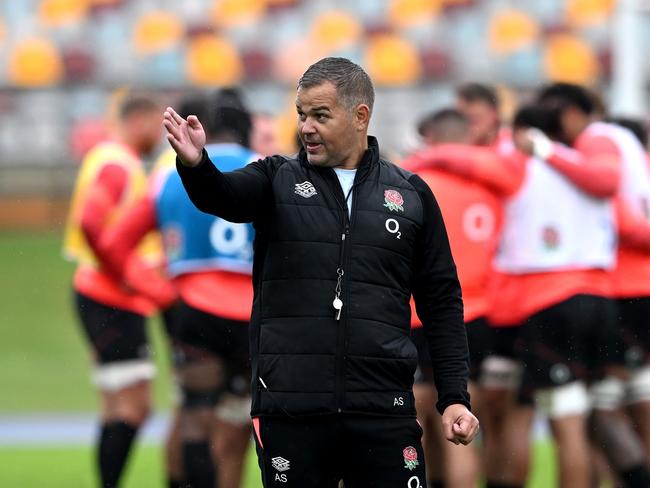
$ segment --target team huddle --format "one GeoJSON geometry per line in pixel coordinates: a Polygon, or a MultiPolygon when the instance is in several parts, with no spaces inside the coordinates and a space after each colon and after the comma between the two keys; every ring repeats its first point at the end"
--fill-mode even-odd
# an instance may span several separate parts
{"type": "MultiPolygon", "coordinates": [[[[482,449],[472,450],[442,443],[429,404],[434,393],[429,383],[435,373],[422,353],[415,389],[420,420],[424,427],[430,486],[475,486],[482,476],[488,487],[524,486],[530,467],[530,434],[535,407],[548,417],[557,452],[560,487],[594,486],[597,479],[607,478],[622,486],[649,486],[648,455],[650,444],[649,416],[650,396],[647,316],[650,264],[647,205],[650,187],[645,128],[629,120],[608,120],[596,96],[580,86],[556,84],[543,87],[531,104],[518,109],[510,127],[500,126],[497,96],[490,87],[471,83],[457,89],[457,108],[440,111],[424,119],[418,130],[428,145],[405,160],[403,166],[420,174],[431,187],[440,203],[462,286],[470,354],[473,410],[483,425],[482,449]]],[[[426,352],[415,315],[412,335],[420,351],[426,352]]]]}
{"type": "MultiPolygon", "coordinates": [[[[650,176],[644,128],[626,120],[610,120],[597,97],[582,87],[566,84],[547,85],[507,123],[502,123],[497,93],[489,86],[470,84],[458,87],[455,105],[425,116],[417,126],[422,146],[400,162],[399,177],[413,185],[412,172],[430,187],[442,214],[462,290],[473,414],[481,421],[481,442],[466,447],[472,436],[448,436],[438,414],[451,405],[465,405],[463,370],[456,384],[439,399],[435,389],[453,377],[453,371],[443,378],[431,353],[430,335],[419,321],[425,307],[412,300],[410,339],[419,353],[412,391],[423,436],[424,459],[420,459],[418,441],[398,446],[408,486],[473,487],[483,478],[488,488],[524,487],[530,468],[530,434],[536,409],[548,417],[557,449],[560,487],[592,487],[595,479],[609,479],[623,486],[650,487],[650,328],[646,325],[650,304],[650,176]],[[414,474],[426,463],[426,482],[414,474]]],[[[309,403],[321,393],[315,390],[298,404],[278,384],[286,377],[313,372],[288,370],[277,378],[259,372],[282,369],[282,361],[263,352],[252,368],[249,358],[249,325],[253,301],[254,249],[259,249],[258,225],[236,215],[228,220],[199,211],[188,196],[174,148],[162,155],[147,180],[141,160],[160,140],[160,108],[152,99],[136,95],[122,101],[113,140],[91,149],[82,165],[66,234],[65,253],[79,264],[74,281],[76,307],[94,356],[94,380],[102,400],[101,429],[98,441],[98,468],[103,488],[117,486],[133,442],[150,409],[150,383],[155,374],[146,337],[145,317],[161,312],[171,345],[179,397],[166,445],[168,487],[239,487],[250,439],[255,437],[262,470],[269,470],[280,487],[298,468],[292,456],[272,456],[265,465],[259,416],[251,420],[251,372],[256,390],[252,411],[293,417],[318,410],[309,403]]],[[[177,109],[180,122],[197,115],[206,131],[205,153],[222,172],[235,171],[273,153],[253,143],[253,118],[236,90],[222,90],[213,96],[189,96],[177,109]]],[[[392,408],[409,407],[411,392],[402,393],[400,372],[409,371],[409,357],[388,373],[397,384],[371,424],[352,415],[368,411],[366,390],[345,387],[343,405],[359,429],[382,429],[392,408]]],[[[385,229],[398,256],[410,242],[405,220],[414,220],[403,200],[407,190],[384,190],[385,229]]],[[[351,287],[341,267],[331,313],[335,322],[357,310],[340,283],[351,287]]],[[[307,181],[286,186],[306,209],[321,189],[307,181]]],[[[364,194],[351,173],[343,214],[352,218],[354,205],[365,205],[364,194]]],[[[261,289],[282,303],[285,268],[278,264],[274,284],[261,289]]],[[[301,435],[280,422],[266,426],[278,436],[301,435]]],[[[312,306],[307,295],[289,306],[306,316],[312,306]]],[[[321,140],[302,138],[308,153],[318,154],[321,140]]],[[[402,340],[389,326],[376,327],[375,335],[392,334],[389,343],[402,340]]],[[[285,267],[314,258],[291,256],[287,250],[285,267]]],[[[336,476],[352,488],[365,485],[354,477],[336,476]]],[[[358,374],[374,375],[388,361],[383,361],[358,374]]],[[[294,334],[301,332],[285,316],[281,325],[294,334]]],[[[346,169],[337,169],[339,182],[343,188],[346,169]]],[[[259,347],[260,337],[251,335],[250,347],[259,347]]],[[[409,423],[410,434],[419,438],[420,430],[409,423]]],[[[360,320],[349,324],[360,329],[369,325],[360,320]]],[[[263,244],[265,251],[281,240],[263,244]]]]}

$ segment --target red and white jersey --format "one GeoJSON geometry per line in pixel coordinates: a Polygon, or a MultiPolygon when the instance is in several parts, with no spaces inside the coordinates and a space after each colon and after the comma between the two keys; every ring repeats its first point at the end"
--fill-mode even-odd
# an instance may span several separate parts
{"type": "Polygon", "coordinates": [[[494,263],[498,272],[513,274],[521,274],[580,269],[609,269],[614,266],[616,254],[616,230],[613,207],[610,199],[596,199],[579,190],[563,175],[540,159],[532,158],[528,161],[525,180],[520,190],[506,202],[504,209],[504,224],[501,238],[494,263]]]}
{"type": "Polygon", "coordinates": [[[589,126],[575,142],[575,149],[556,147],[553,159],[546,162],[531,158],[523,187],[505,205],[503,231],[495,260],[495,272],[490,284],[491,309],[489,317],[492,324],[498,326],[519,325],[533,314],[578,294],[609,296],[611,292],[610,270],[616,265],[617,235],[615,211],[612,200],[620,177],[621,152],[609,137],[605,137],[597,127],[589,126]]]}
{"type": "Polygon", "coordinates": [[[495,193],[480,183],[443,171],[426,170],[418,173],[420,177],[429,185],[440,206],[462,289],[464,306],[464,321],[469,322],[486,315],[488,308],[487,297],[485,293],[493,255],[496,246],[501,220],[502,199],[495,193]]]}
{"type": "MultiPolygon", "coordinates": [[[[640,231],[642,227],[650,227],[650,169],[647,156],[643,147],[631,131],[617,125],[602,123],[595,123],[590,126],[592,132],[609,138],[615,143],[622,156],[622,174],[616,201],[619,220],[619,227],[624,227],[629,220],[636,228],[628,229],[620,228],[621,234],[640,231]]],[[[629,244],[622,238],[619,246],[617,264],[612,273],[612,295],[619,298],[645,296],[650,296],[650,254],[647,249],[641,249],[629,244]]]]}

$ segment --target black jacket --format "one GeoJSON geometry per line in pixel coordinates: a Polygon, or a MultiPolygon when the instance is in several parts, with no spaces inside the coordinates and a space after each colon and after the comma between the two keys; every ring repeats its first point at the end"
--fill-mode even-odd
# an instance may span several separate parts
{"type": "Polygon", "coordinates": [[[336,413],[352,413],[413,416],[415,412],[412,387],[418,352],[410,339],[410,296],[414,296],[419,317],[427,332],[439,396],[438,411],[453,403],[470,404],[466,388],[468,357],[460,288],[440,210],[430,189],[420,178],[380,158],[376,139],[369,137],[369,145],[354,179],[351,219],[335,171],[311,166],[302,152],[297,159],[272,156],[229,174],[218,171],[204,152],[203,160],[195,169],[176,164],[188,194],[198,209],[234,222],[253,222],[256,230],[253,278],[255,295],[251,323],[250,346],[253,371],[253,396],[252,415],[310,415],[336,413]],[[344,304],[339,321],[333,306],[337,286],[338,270],[342,270],[340,298],[344,304]]]}

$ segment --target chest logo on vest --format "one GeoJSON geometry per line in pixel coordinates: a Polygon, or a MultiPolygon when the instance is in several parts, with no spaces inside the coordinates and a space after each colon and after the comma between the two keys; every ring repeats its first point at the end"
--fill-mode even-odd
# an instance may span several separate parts
{"type": "Polygon", "coordinates": [[[383,206],[388,208],[389,210],[399,212],[399,211],[404,212],[403,204],[404,202],[402,195],[398,191],[394,190],[385,190],[384,195],[385,202],[383,206]]]}
{"type": "Polygon", "coordinates": [[[310,181],[306,181],[302,183],[295,184],[295,189],[294,193],[301,196],[305,198],[310,198],[313,196],[317,195],[317,191],[310,181]]]}

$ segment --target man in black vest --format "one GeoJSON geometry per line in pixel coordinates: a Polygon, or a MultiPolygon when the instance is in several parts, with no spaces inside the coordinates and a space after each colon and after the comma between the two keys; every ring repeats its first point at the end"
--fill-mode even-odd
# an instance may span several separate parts
{"type": "Polygon", "coordinates": [[[178,154],[177,167],[190,198],[199,209],[234,222],[253,222],[256,232],[253,284],[255,290],[250,337],[253,373],[252,388],[252,414],[264,486],[335,487],[341,478],[347,487],[393,487],[426,488],[420,428],[416,421],[412,387],[418,354],[409,336],[411,293],[429,341],[445,435],[451,442],[468,444],[478,431],[478,422],[470,411],[467,390],[468,356],[460,288],[440,211],[432,192],[420,178],[380,158],[377,140],[366,135],[374,100],[373,84],[362,68],[343,58],[326,58],[309,67],[297,85],[298,128],[304,148],[296,159],[272,156],[230,173],[221,173],[204,152],[205,133],[197,117],[182,118],[170,107],[163,116],[169,142],[178,154]]]}

